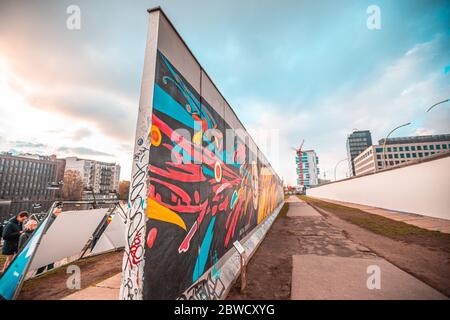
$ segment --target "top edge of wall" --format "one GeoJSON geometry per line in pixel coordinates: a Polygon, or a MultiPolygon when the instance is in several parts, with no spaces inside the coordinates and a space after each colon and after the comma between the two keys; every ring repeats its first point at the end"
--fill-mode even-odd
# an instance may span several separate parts
{"type": "Polygon", "coordinates": [[[420,165],[428,162],[440,160],[450,157],[450,151],[447,151],[430,156],[425,158],[414,160],[390,167],[376,171],[353,176],[346,178],[334,181],[311,187],[310,189],[320,188],[321,187],[339,183],[346,181],[349,181],[361,178],[380,174],[400,169],[408,168],[408,167],[420,165]]]}
{"type": "MultiPolygon", "coordinates": [[[[227,100],[209,75],[203,67],[190,48],[180,34],[172,22],[164,11],[160,6],[147,9],[147,12],[150,14],[157,12],[159,12],[173,30],[181,42],[198,66],[200,70],[200,72],[204,74],[209,80],[213,87],[228,106],[232,112],[234,116],[238,121],[241,127],[245,130],[247,134],[250,138],[252,142],[257,148],[257,149],[263,156],[267,163],[272,169],[274,173],[280,181],[282,180],[271,164],[268,160],[264,153],[261,151],[259,147],[255,142],[253,138],[248,131],[246,127],[245,127],[233,108],[227,100]]],[[[195,83],[193,86],[195,87],[195,83]]]]}

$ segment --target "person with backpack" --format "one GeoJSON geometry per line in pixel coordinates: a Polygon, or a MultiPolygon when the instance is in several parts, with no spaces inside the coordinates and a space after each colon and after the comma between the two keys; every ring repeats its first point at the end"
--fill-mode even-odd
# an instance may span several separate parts
{"type": "Polygon", "coordinates": [[[27,242],[30,237],[31,237],[33,233],[36,229],[38,225],[37,221],[32,219],[30,219],[25,223],[24,230],[24,231],[20,236],[18,244],[18,251],[21,251],[27,242]]]}
{"type": "Polygon", "coordinates": [[[27,211],[23,211],[18,214],[9,220],[7,224],[5,225],[2,236],[4,241],[4,244],[2,250],[2,254],[6,256],[6,259],[1,273],[3,273],[9,265],[13,259],[15,254],[18,252],[18,245],[20,236],[23,232],[22,227],[22,223],[27,220],[29,215],[27,211]]]}

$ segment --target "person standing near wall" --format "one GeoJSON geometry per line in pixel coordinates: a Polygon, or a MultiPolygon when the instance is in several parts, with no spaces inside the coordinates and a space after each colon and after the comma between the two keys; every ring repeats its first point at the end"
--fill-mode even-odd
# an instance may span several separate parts
{"type": "Polygon", "coordinates": [[[21,251],[37,227],[38,225],[37,221],[32,219],[29,219],[26,223],[24,227],[24,231],[23,232],[20,236],[18,244],[18,251],[21,251]]]}
{"type": "Polygon", "coordinates": [[[3,236],[4,243],[2,251],[2,254],[6,256],[6,259],[1,273],[3,273],[9,265],[18,251],[19,236],[23,233],[22,228],[22,223],[28,219],[28,212],[22,211],[16,216],[10,219],[4,228],[2,238],[3,236]]]}

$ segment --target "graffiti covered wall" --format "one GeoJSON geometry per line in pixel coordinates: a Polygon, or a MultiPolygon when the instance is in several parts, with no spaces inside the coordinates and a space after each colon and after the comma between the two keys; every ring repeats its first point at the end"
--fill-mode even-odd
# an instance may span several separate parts
{"type": "MultiPolygon", "coordinates": [[[[150,56],[154,57],[154,82],[152,86],[150,111],[147,136],[136,135],[137,143],[149,153],[145,180],[141,175],[132,177],[130,194],[137,194],[136,182],[143,183],[139,193],[145,192],[145,197],[131,196],[127,237],[128,245],[124,259],[124,274],[121,297],[125,299],[176,299],[195,283],[204,281],[204,272],[216,265],[233,247],[233,242],[244,238],[272,214],[282,201],[282,190],[281,181],[240,123],[235,114],[214,86],[200,66],[190,67],[196,72],[189,72],[184,55],[192,59],[192,55],[160,10],[149,12],[159,23],[158,28],[149,32],[158,32],[158,47],[150,56]],[[132,221],[136,210],[143,212],[138,221],[132,221]]],[[[220,283],[220,277],[214,277],[215,283],[220,283]]],[[[139,156],[139,148],[135,147],[135,152],[139,156]]],[[[210,295],[210,299],[221,297],[210,295]]]]}

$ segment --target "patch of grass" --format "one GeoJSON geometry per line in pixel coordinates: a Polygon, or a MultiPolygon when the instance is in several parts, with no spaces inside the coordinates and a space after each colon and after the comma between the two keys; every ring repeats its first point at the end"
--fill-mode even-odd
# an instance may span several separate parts
{"type": "Polygon", "coordinates": [[[302,195],[299,198],[311,205],[330,213],[334,214],[341,219],[356,225],[377,234],[398,240],[426,245],[434,246],[433,243],[440,242],[446,242],[450,244],[450,234],[442,233],[438,231],[434,231],[425,229],[399,221],[396,221],[379,215],[368,213],[358,209],[336,204],[302,195]]]}

